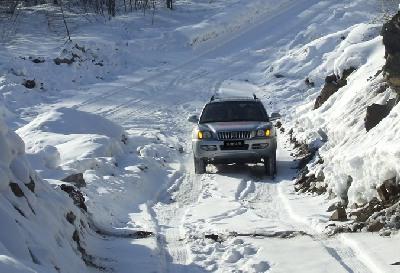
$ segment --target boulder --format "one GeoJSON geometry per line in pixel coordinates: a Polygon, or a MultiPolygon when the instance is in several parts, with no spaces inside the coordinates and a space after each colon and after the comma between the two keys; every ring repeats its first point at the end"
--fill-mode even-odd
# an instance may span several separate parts
{"type": "Polygon", "coordinates": [[[149,237],[154,235],[154,233],[153,232],[145,231],[137,231],[133,234],[132,234],[131,238],[140,239],[148,238],[149,237]]]}
{"type": "Polygon", "coordinates": [[[396,183],[396,177],[393,177],[393,178],[386,180],[382,183],[382,185],[377,188],[377,191],[380,199],[385,202],[389,201],[394,198],[398,197],[398,196],[400,193],[400,187],[398,183],[396,183]]]}
{"type": "Polygon", "coordinates": [[[319,95],[316,99],[314,106],[314,109],[317,109],[325,103],[329,98],[331,96],[335,93],[341,88],[347,85],[347,79],[350,74],[357,69],[355,67],[351,67],[349,68],[344,70],[343,73],[342,77],[340,78],[334,74],[330,75],[325,78],[325,84],[319,95]]]}
{"type": "Polygon", "coordinates": [[[69,211],[66,215],[66,219],[70,224],[74,224],[74,223],[76,219],[76,215],[71,211],[69,211]]]}
{"type": "Polygon", "coordinates": [[[221,243],[223,241],[221,237],[219,235],[215,234],[205,234],[205,238],[208,239],[210,239],[216,242],[220,242],[221,243]]]}
{"type": "Polygon", "coordinates": [[[365,222],[375,213],[382,210],[384,208],[381,203],[375,196],[371,201],[365,204],[364,206],[357,208],[350,212],[350,216],[355,217],[355,221],[358,222],[365,222]]]}
{"type": "Polygon", "coordinates": [[[24,193],[17,183],[11,182],[10,181],[9,185],[11,189],[15,196],[19,197],[23,197],[24,195],[24,193]]]}
{"type": "Polygon", "coordinates": [[[83,177],[83,173],[79,173],[75,174],[72,174],[61,180],[61,181],[71,183],[78,187],[78,188],[87,186],[86,185],[86,183],[83,177]]]}
{"type": "Polygon", "coordinates": [[[30,190],[30,191],[34,193],[35,191],[35,183],[32,177],[30,175],[29,179],[30,177],[30,182],[24,185],[30,190]]]}
{"type": "Polygon", "coordinates": [[[36,64],[43,63],[45,62],[45,59],[41,57],[37,57],[39,58],[33,58],[31,61],[36,64]]]}
{"type": "Polygon", "coordinates": [[[305,82],[306,86],[309,88],[313,88],[315,85],[315,83],[313,82],[307,77],[304,82],[305,82]]]}
{"type": "Polygon", "coordinates": [[[68,64],[69,65],[73,63],[75,61],[73,57],[69,59],[67,58],[56,58],[53,60],[56,65],[64,64],[68,64]]]}
{"type": "Polygon", "coordinates": [[[367,225],[367,231],[372,232],[377,232],[381,230],[385,225],[385,224],[379,221],[374,221],[367,225]]]}
{"type": "Polygon", "coordinates": [[[24,79],[23,84],[26,88],[31,89],[35,88],[36,84],[35,80],[25,80],[24,79]]]}
{"type": "Polygon", "coordinates": [[[365,123],[365,127],[367,131],[371,130],[373,128],[390,113],[391,109],[395,106],[395,99],[389,99],[386,104],[382,105],[378,104],[373,104],[367,107],[367,111],[365,119],[364,118],[365,123]]]}
{"type": "Polygon", "coordinates": [[[338,207],[334,212],[330,218],[330,221],[346,221],[348,220],[345,208],[343,207],[338,207]]]}

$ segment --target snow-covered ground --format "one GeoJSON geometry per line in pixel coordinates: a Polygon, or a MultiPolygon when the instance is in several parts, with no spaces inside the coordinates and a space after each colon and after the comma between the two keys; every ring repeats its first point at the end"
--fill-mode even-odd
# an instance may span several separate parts
{"type": "MultiPolygon", "coordinates": [[[[238,92],[250,95],[255,92],[263,101],[269,112],[280,111],[286,128],[294,127],[297,137],[308,142],[321,143],[321,129],[330,141],[319,150],[327,164],[323,166],[329,189],[340,197],[348,175],[354,179],[348,195],[350,203],[367,201],[376,195],[376,185],[398,173],[397,106],[389,117],[368,133],[362,128],[366,105],[389,98],[389,92],[378,94],[373,89],[380,84],[382,76],[373,77],[384,63],[384,49],[379,34],[382,22],[381,1],[344,0],[340,1],[294,0],[277,1],[263,0],[177,1],[175,10],[158,9],[154,19],[139,12],[120,16],[110,21],[94,20],[90,23],[78,17],[71,17],[72,42],[65,43],[61,37],[62,23],[54,18],[49,30],[47,7],[25,11],[19,16],[17,34],[9,34],[0,45],[0,159],[0,199],[2,211],[0,237],[0,272],[255,272],[399,272],[400,236],[395,232],[389,237],[365,233],[328,236],[325,229],[329,222],[328,206],[334,201],[322,196],[296,194],[292,185],[296,171],[286,134],[281,134],[278,153],[279,175],[273,180],[265,177],[260,166],[208,166],[209,174],[194,175],[190,141],[191,124],[185,120],[190,114],[197,113],[212,94],[238,92]],[[337,92],[319,110],[311,111],[326,76],[334,72],[338,74],[351,66],[359,68],[348,78],[348,85],[337,92]],[[81,172],[87,185],[81,188],[89,213],[81,212],[59,188],[63,177],[81,172]],[[81,228],[80,242],[91,259],[88,268],[83,263],[74,231],[81,228]],[[16,197],[7,185],[11,181],[19,184],[26,197],[16,197]],[[38,191],[32,193],[23,187],[34,176],[38,191]],[[75,226],[67,222],[66,215],[70,210],[76,215],[75,226]],[[71,64],[55,64],[56,57],[74,60],[71,64]],[[28,90],[21,83],[35,79],[36,87],[28,90]],[[315,84],[310,89],[304,82],[306,76],[315,84]],[[379,133],[387,127],[394,128],[383,136],[379,133]],[[151,236],[138,236],[143,232],[152,232],[151,236]]],[[[311,170],[316,173],[321,166],[316,165],[311,170]]]]}

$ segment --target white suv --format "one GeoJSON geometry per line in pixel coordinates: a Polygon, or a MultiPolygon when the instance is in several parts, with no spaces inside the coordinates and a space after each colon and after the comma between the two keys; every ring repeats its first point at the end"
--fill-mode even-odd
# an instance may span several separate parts
{"type": "MultiPolygon", "coordinates": [[[[253,98],[234,97],[232,98],[211,98],[210,102],[205,105],[202,111],[200,118],[196,116],[190,116],[189,121],[197,123],[192,134],[192,145],[194,157],[195,173],[201,174],[206,172],[206,165],[209,163],[226,164],[235,163],[256,163],[263,162],[267,175],[272,176],[276,175],[276,162],[277,134],[261,101],[254,96],[253,98]]],[[[276,119],[280,114],[272,114],[276,119]]]]}

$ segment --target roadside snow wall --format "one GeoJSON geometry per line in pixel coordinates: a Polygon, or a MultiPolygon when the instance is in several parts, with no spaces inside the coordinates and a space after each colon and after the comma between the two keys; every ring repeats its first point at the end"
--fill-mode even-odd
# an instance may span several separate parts
{"type": "MultiPolygon", "coordinates": [[[[357,203],[363,204],[378,196],[377,189],[385,180],[400,176],[400,146],[398,137],[400,128],[400,109],[398,104],[378,125],[367,132],[365,126],[366,108],[373,104],[386,104],[388,100],[395,98],[395,93],[386,84],[380,71],[385,63],[385,50],[379,33],[381,26],[372,24],[360,24],[351,28],[348,33],[340,33],[343,40],[333,51],[325,54],[323,63],[308,74],[311,80],[321,76],[321,72],[326,71],[325,77],[332,72],[340,78],[345,69],[352,67],[357,68],[347,79],[347,85],[341,88],[328,99],[319,109],[313,110],[315,94],[309,97],[306,104],[300,107],[292,114],[294,118],[292,124],[297,139],[321,147],[318,152],[323,159],[324,164],[313,164],[309,166],[311,173],[318,175],[322,170],[328,191],[341,198],[348,199],[349,204],[357,203]],[[327,143],[322,142],[327,136],[327,143]]],[[[309,51],[317,42],[313,42],[303,47],[309,51]]],[[[319,40],[320,46],[331,38],[325,37],[319,40]]]]}
{"type": "Polygon", "coordinates": [[[9,273],[35,272],[39,273],[56,272],[84,272],[86,266],[82,260],[76,244],[72,238],[75,230],[82,231],[80,210],[73,205],[72,201],[65,193],[54,189],[47,183],[41,180],[31,168],[25,155],[25,148],[24,143],[18,135],[9,129],[4,120],[6,109],[0,105],[0,221],[1,225],[0,232],[0,272],[9,273]],[[69,214],[69,221],[67,221],[67,214],[69,214]]]}
{"type": "MultiPolygon", "coordinates": [[[[312,4],[300,17],[308,20],[293,37],[288,34],[283,47],[268,55],[263,63],[263,83],[265,93],[264,98],[271,108],[280,111],[284,116],[286,134],[293,127],[293,136],[298,142],[307,144],[314,149],[319,149],[318,153],[321,158],[317,158],[308,165],[308,178],[315,174],[315,183],[319,188],[312,192],[328,191],[330,197],[334,197],[351,205],[355,203],[364,204],[376,197],[380,199],[378,190],[385,180],[396,181],[397,185],[400,176],[399,113],[399,105],[395,106],[386,117],[370,130],[366,129],[367,108],[373,104],[384,105],[393,103],[397,93],[389,87],[382,72],[385,62],[385,48],[383,44],[381,33],[383,22],[380,1],[347,0],[342,3],[323,1],[312,4]],[[338,87],[328,92],[330,96],[318,108],[314,109],[316,100],[325,86],[325,82],[333,78],[338,87]],[[321,14],[312,18],[306,18],[309,10],[321,14]],[[350,73],[340,86],[336,80],[350,73]],[[270,96],[275,98],[268,102],[270,96]]],[[[391,10],[393,14],[397,12],[397,4],[392,3],[391,10]]]]}

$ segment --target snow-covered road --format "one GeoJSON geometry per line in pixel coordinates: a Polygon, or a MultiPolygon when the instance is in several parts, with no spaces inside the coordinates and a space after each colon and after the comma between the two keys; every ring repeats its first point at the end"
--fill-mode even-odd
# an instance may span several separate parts
{"type": "MultiPolygon", "coordinates": [[[[148,71],[140,70],[113,82],[82,87],[79,93],[62,102],[62,106],[72,106],[77,109],[101,115],[123,126],[128,133],[137,135],[141,132],[155,132],[174,145],[180,143],[186,152],[182,157],[172,163],[167,188],[161,189],[155,200],[146,203],[140,217],[148,218],[146,227],[156,232],[156,244],[150,253],[159,253],[151,259],[142,257],[129,259],[129,249],[122,239],[108,248],[111,252],[124,254],[115,256],[117,273],[133,272],[131,266],[140,268],[138,272],[153,272],[159,270],[163,272],[316,272],[379,272],[342,241],[341,237],[327,237],[321,232],[319,224],[311,222],[324,216],[312,214],[312,209],[316,204],[308,204],[293,194],[292,181],[295,172],[289,148],[282,135],[279,143],[278,160],[279,175],[273,180],[265,177],[262,168],[257,166],[241,166],[209,167],[209,174],[199,176],[194,174],[190,149],[190,124],[185,120],[188,115],[197,111],[212,94],[229,90],[240,90],[251,94],[259,89],[246,80],[260,56],[271,54],[284,54],[275,51],[294,38],[303,24],[321,12],[327,3],[318,1],[303,0],[292,3],[288,1],[277,11],[273,10],[263,18],[224,42],[200,47],[190,59],[177,59],[175,65],[148,71]],[[321,3],[306,12],[311,3],[321,3]],[[147,261],[145,266],[137,261],[142,258],[147,261]],[[300,20],[286,20],[297,15],[300,20]]],[[[262,98],[267,108],[282,104],[280,94],[264,94],[262,98]]],[[[139,213],[133,213],[126,217],[134,222],[139,213]]],[[[134,254],[141,251],[133,247],[134,254]]],[[[104,256],[111,255],[105,251],[104,256]]]]}
{"type": "MultiPolygon", "coordinates": [[[[147,17],[133,13],[114,18],[103,25],[83,23],[74,30],[73,43],[64,45],[63,54],[75,54],[80,60],[70,65],[55,65],[49,56],[59,56],[58,40],[30,52],[34,56],[47,56],[40,65],[25,58],[27,47],[24,43],[8,48],[0,56],[16,66],[1,61],[0,67],[9,70],[15,82],[4,82],[8,106],[20,115],[12,123],[24,141],[30,162],[35,170],[55,188],[66,175],[81,173],[86,184],[81,188],[88,208],[89,232],[81,234],[82,243],[96,266],[87,268],[88,272],[140,273],[151,272],[175,273],[230,272],[384,273],[395,272],[398,248],[389,241],[398,242],[400,237],[385,238],[363,233],[328,236],[326,229],[331,212],[326,209],[334,200],[326,200],[327,196],[296,194],[293,185],[297,171],[287,133],[280,133],[277,153],[278,175],[273,179],[266,177],[262,166],[246,165],[208,166],[208,174],[194,175],[191,135],[192,124],[187,121],[188,115],[197,114],[212,95],[225,93],[251,95],[256,92],[269,113],[277,111],[284,113],[285,125],[292,126],[294,109],[304,112],[306,100],[314,101],[317,90],[333,67],[333,62],[351,43],[372,38],[378,27],[367,27],[369,7],[360,12],[363,1],[283,0],[277,4],[274,0],[230,1],[178,1],[174,15],[168,10],[161,10],[150,27],[147,17]],[[28,92],[16,82],[29,76],[44,88],[28,92]],[[312,76],[312,88],[303,80],[312,76]],[[144,231],[155,235],[137,238],[144,231]],[[6,57],[9,52],[15,55],[13,60],[6,57]]],[[[28,34],[30,21],[28,16],[21,23],[28,34]]],[[[376,73],[375,66],[371,66],[371,73],[376,73]]],[[[69,272],[65,266],[60,272],[69,272]]]]}

